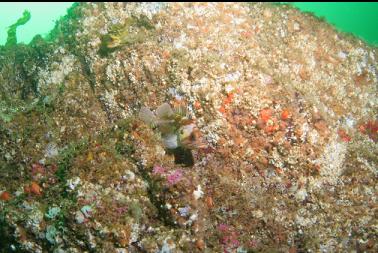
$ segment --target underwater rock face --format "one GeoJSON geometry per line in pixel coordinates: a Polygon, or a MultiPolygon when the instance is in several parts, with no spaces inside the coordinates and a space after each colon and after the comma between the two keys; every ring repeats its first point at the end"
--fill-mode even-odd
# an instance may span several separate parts
{"type": "Polygon", "coordinates": [[[9,45],[0,49],[0,252],[336,252],[377,252],[376,185],[378,163],[377,74],[377,50],[350,36],[339,33],[322,21],[285,5],[230,3],[181,3],[159,4],[117,3],[76,4],[50,34],[48,41],[36,38],[30,45],[9,45]],[[161,134],[139,119],[138,114],[143,106],[154,110],[164,103],[174,104],[178,101],[185,103],[187,110],[207,144],[206,148],[191,150],[194,161],[193,167],[185,167],[175,163],[175,157],[165,148],[161,134]]]}

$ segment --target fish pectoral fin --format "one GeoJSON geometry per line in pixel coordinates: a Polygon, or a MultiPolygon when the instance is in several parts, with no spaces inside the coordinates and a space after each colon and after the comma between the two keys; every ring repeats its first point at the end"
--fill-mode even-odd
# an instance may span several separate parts
{"type": "Polygon", "coordinates": [[[163,103],[163,104],[159,106],[156,110],[156,114],[158,118],[163,119],[167,119],[171,118],[174,114],[174,113],[171,107],[168,103],[163,103]]]}
{"type": "Polygon", "coordinates": [[[159,130],[162,135],[166,135],[175,134],[175,127],[171,124],[157,124],[157,126],[159,130]]]}
{"type": "Polygon", "coordinates": [[[156,117],[150,109],[144,106],[143,106],[140,111],[138,117],[147,124],[153,125],[156,121],[156,117]]]}

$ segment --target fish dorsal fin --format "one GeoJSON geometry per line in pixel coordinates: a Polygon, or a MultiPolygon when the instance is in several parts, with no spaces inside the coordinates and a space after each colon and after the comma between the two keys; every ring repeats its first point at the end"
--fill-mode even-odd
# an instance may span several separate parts
{"type": "Polygon", "coordinates": [[[163,103],[163,104],[159,106],[156,110],[156,114],[158,118],[163,119],[168,119],[172,117],[174,113],[171,107],[168,103],[163,103]]]}
{"type": "Polygon", "coordinates": [[[153,125],[156,121],[156,117],[151,110],[147,107],[143,106],[140,111],[139,114],[139,118],[147,124],[153,125]]]}
{"type": "Polygon", "coordinates": [[[174,112],[175,114],[180,116],[182,118],[187,117],[187,109],[185,105],[181,104],[178,105],[174,107],[174,112]]]}

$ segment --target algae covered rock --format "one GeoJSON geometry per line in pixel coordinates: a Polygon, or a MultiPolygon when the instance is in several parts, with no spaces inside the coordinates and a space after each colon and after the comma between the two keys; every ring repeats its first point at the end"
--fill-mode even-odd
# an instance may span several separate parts
{"type": "Polygon", "coordinates": [[[286,5],[233,3],[85,3],[74,5],[45,39],[37,37],[28,45],[13,43],[0,48],[0,252],[310,252],[377,251],[376,182],[378,159],[377,128],[377,49],[357,39],[339,32],[325,22],[286,5]],[[194,125],[202,145],[184,146],[191,162],[183,165],[167,143],[168,133],[174,133],[176,140],[191,141],[194,125]],[[145,116],[155,117],[166,102],[166,108],[185,108],[185,117],[155,118],[176,122],[174,130],[166,130],[172,122],[157,123],[145,116]]]}

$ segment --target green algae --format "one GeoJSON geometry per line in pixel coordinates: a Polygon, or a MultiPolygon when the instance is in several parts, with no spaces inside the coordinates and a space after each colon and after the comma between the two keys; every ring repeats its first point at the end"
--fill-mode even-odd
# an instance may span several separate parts
{"type": "Polygon", "coordinates": [[[67,179],[67,176],[69,172],[69,170],[75,158],[76,157],[88,147],[88,140],[87,138],[83,138],[83,139],[76,143],[72,143],[60,152],[58,162],[58,169],[56,173],[57,178],[61,181],[59,182],[65,183],[67,179]]]}
{"type": "Polygon", "coordinates": [[[17,27],[24,25],[30,20],[31,16],[30,12],[26,10],[23,12],[23,16],[16,21],[16,23],[12,24],[9,28],[7,34],[8,35],[6,44],[4,45],[9,46],[13,46],[17,44],[17,34],[16,36],[17,27]]]}

